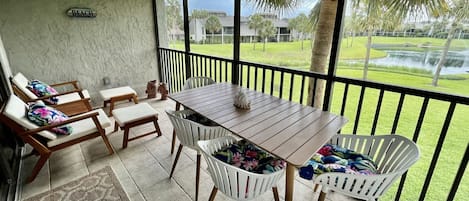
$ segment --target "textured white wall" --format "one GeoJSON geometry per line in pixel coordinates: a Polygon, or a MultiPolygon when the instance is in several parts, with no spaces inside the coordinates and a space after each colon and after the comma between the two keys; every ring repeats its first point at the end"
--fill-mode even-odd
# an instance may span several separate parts
{"type": "Polygon", "coordinates": [[[82,87],[89,90],[94,105],[102,104],[98,92],[102,89],[120,86],[129,85],[135,89],[140,97],[147,96],[144,92],[147,82],[158,78],[151,0],[44,0],[37,1],[25,0],[0,0],[0,32],[10,62],[11,70],[14,74],[21,72],[31,79],[38,79],[48,83],[54,83],[71,80],[79,80],[82,87]],[[97,18],[70,18],[64,13],[71,7],[86,7],[94,9],[97,13],[97,18]],[[110,78],[111,84],[106,86],[102,83],[105,76],[110,78]]]}

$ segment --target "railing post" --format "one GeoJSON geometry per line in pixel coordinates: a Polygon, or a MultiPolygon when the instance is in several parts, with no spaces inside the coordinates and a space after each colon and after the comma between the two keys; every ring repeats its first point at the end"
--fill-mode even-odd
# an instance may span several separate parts
{"type": "Polygon", "coordinates": [[[185,68],[186,74],[185,72],[186,79],[192,77],[191,74],[191,63],[189,53],[191,52],[190,47],[190,40],[189,21],[188,2],[188,0],[183,0],[183,14],[184,28],[185,48],[185,68]]]}
{"type": "Polygon", "coordinates": [[[156,3],[157,0],[152,0],[152,8],[153,12],[154,28],[155,41],[156,51],[156,57],[157,61],[158,77],[159,81],[163,81],[162,78],[162,65],[160,51],[159,33],[158,28],[158,27],[157,8],[156,3]]]}
{"type": "Polygon", "coordinates": [[[232,74],[232,84],[239,84],[239,71],[240,73],[239,65],[240,45],[240,14],[241,8],[240,10],[241,4],[241,0],[235,0],[234,3],[234,26],[233,49],[233,53],[232,74]]]}
{"type": "Polygon", "coordinates": [[[344,8],[346,4],[346,0],[338,0],[336,16],[335,21],[334,30],[331,49],[328,69],[326,86],[324,94],[323,111],[329,111],[332,100],[333,84],[336,70],[336,66],[340,49],[342,26],[343,15],[345,11],[344,8]]]}

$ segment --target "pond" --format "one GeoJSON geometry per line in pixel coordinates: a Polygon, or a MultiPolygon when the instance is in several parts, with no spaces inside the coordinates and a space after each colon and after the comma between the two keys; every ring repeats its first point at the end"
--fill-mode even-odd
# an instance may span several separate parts
{"type": "MultiPolygon", "coordinates": [[[[375,59],[371,59],[370,63],[383,66],[403,66],[411,68],[419,68],[427,70],[435,71],[436,66],[439,60],[441,55],[441,51],[431,51],[419,52],[413,51],[391,50],[383,50],[387,53],[387,57],[383,58],[375,59]]],[[[445,64],[440,74],[461,74],[469,72],[469,49],[464,51],[452,51],[448,52],[447,59],[445,64]]]]}

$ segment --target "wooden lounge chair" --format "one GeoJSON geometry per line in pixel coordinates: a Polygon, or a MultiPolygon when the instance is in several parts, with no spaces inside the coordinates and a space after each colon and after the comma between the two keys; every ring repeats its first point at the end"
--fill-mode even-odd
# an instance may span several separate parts
{"type": "Polygon", "coordinates": [[[54,84],[50,85],[52,87],[68,87],[73,89],[54,95],[39,97],[30,91],[27,87],[29,80],[21,73],[17,73],[16,75],[10,78],[14,93],[19,97],[25,102],[31,102],[40,100],[44,100],[48,99],[52,97],[57,97],[59,101],[55,104],[50,106],[55,108],[70,116],[79,114],[93,110],[90,104],[90,98],[89,94],[87,90],[82,90],[78,85],[78,81],[72,81],[54,84]]]}
{"type": "Polygon", "coordinates": [[[106,114],[100,109],[77,115],[61,123],[40,127],[28,120],[26,115],[28,109],[28,105],[15,95],[11,95],[7,103],[2,107],[0,115],[0,121],[9,127],[22,139],[24,143],[30,144],[33,148],[33,152],[37,153],[40,157],[27,181],[28,183],[33,181],[48,159],[53,152],[81,142],[90,139],[101,136],[110,154],[113,154],[114,152],[105,134],[104,128],[111,126],[111,123],[106,114]],[[72,127],[73,131],[71,135],[57,135],[53,132],[50,131],[51,129],[66,124],[72,127]]]}

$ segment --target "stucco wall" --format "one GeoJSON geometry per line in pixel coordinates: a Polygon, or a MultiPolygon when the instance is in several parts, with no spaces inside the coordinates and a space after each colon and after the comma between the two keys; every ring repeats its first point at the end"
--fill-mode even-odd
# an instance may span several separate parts
{"type": "Polygon", "coordinates": [[[66,0],[42,0],[38,1],[24,0],[0,0],[0,31],[13,74],[21,72],[31,79],[38,79],[48,83],[54,83],[71,80],[79,80],[82,87],[89,90],[94,105],[102,104],[98,92],[102,89],[120,86],[129,85],[135,89],[140,97],[146,97],[144,91],[148,80],[158,79],[155,42],[151,0],[66,0]],[[94,9],[97,13],[97,18],[69,18],[65,13],[70,7],[86,7],[94,9]],[[104,86],[103,77],[109,77],[112,84],[104,86]]]}

